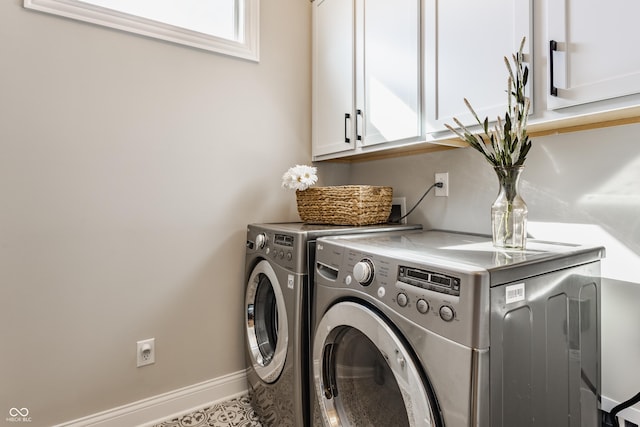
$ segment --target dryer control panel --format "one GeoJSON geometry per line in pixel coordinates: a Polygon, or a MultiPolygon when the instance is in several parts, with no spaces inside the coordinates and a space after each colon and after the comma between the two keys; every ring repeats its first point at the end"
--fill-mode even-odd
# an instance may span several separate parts
{"type": "Polygon", "coordinates": [[[420,288],[455,296],[460,296],[460,278],[419,268],[400,265],[398,269],[398,273],[397,280],[420,288]]]}
{"type": "Polygon", "coordinates": [[[361,299],[373,304],[384,313],[394,313],[410,320],[424,329],[469,347],[482,348],[488,346],[488,337],[486,313],[488,309],[488,284],[484,284],[486,277],[449,262],[437,262],[433,259],[419,260],[400,252],[391,251],[379,246],[359,245],[353,244],[356,239],[324,238],[318,240],[316,251],[316,289],[319,305],[325,304],[324,296],[361,299]]]}

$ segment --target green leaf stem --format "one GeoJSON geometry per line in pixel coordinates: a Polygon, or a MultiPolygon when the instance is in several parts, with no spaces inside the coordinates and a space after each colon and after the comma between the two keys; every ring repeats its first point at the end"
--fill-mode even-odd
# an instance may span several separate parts
{"type": "Polygon", "coordinates": [[[528,67],[523,64],[523,51],[526,39],[523,38],[517,53],[512,55],[513,65],[505,56],[504,61],[508,72],[507,91],[507,109],[503,119],[497,116],[497,122],[491,130],[489,126],[489,118],[480,119],[468,100],[464,99],[465,104],[480,127],[482,133],[474,134],[457,118],[453,118],[457,128],[444,124],[447,128],[479,152],[495,167],[503,167],[520,166],[524,164],[527,155],[531,147],[531,143],[527,134],[527,123],[530,106],[530,99],[526,97],[525,90],[529,76],[528,67]]]}

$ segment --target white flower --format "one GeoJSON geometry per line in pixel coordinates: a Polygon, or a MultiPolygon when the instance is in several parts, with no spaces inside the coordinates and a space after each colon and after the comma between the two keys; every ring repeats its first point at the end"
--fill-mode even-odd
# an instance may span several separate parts
{"type": "Polygon", "coordinates": [[[305,190],[316,183],[318,179],[317,174],[317,168],[305,165],[297,165],[289,169],[282,177],[282,187],[288,189],[300,190],[301,191],[305,190]]]}

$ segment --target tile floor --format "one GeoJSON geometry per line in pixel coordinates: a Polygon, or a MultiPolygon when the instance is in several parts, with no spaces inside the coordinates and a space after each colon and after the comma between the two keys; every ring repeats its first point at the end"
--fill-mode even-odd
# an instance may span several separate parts
{"type": "Polygon", "coordinates": [[[153,427],[262,427],[256,414],[251,405],[251,400],[247,394],[246,395],[213,405],[197,411],[190,414],[186,414],[171,420],[154,425],[153,427]]]}

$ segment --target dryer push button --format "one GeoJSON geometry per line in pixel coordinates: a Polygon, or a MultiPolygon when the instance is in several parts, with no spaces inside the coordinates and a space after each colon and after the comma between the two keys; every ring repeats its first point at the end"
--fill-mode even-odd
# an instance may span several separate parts
{"type": "Polygon", "coordinates": [[[440,316],[443,320],[448,322],[453,320],[455,316],[455,313],[452,307],[445,305],[444,305],[440,307],[439,312],[440,316]]]}
{"type": "Polygon", "coordinates": [[[396,298],[398,305],[400,305],[402,307],[406,307],[408,303],[408,298],[406,294],[404,293],[399,293],[396,298]]]}
{"type": "Polygon", "coordinates": [[[429,308],[429,304],[426,300],[422,299],[419,299],[416,304],[416,307],[419,313],[424,314],[428,313],[430,306],[429,308]]]}

